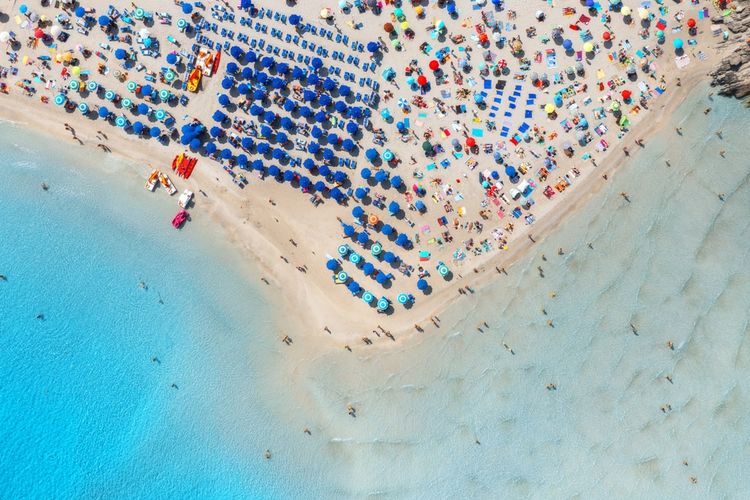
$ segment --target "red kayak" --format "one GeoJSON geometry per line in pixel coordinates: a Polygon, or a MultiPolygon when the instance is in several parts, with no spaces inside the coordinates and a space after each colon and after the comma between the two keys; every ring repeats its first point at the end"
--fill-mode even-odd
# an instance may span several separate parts
{"type": "Polygon", "coordinates": [[[189,214],[186,210],[182,209],[176,215],[173,219],[172,222],[173,227],[177,229],[181,228],[184,223],[187,219],[189,214]]]}

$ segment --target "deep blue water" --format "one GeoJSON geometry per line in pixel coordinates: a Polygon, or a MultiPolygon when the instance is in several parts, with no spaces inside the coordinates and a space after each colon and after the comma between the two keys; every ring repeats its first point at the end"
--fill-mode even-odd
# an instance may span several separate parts
{"type": "Polygon", "coordinates": [[[8,280],[0,283],[0,448],[0,496],[7,498],[133,497],[186,497],[287,496],[294,485],[262,456],[269,443],[277,443],[270,411],[254,396],[260,383],[253,361],[254,348],[267,348],[271,326],[266,302],[237,269],[239,256],[223,245],[209,221],[198,219],[179,233],[168,224],[178,207],[164,192],[146,193],[135,170],[84,150],[64,153],[38,147],[50,141],[5,124],[0,125],[0,176],[0,271],[8,280]],[[47,193],[40,188],[43,181],[51,186],[47,193]]]}

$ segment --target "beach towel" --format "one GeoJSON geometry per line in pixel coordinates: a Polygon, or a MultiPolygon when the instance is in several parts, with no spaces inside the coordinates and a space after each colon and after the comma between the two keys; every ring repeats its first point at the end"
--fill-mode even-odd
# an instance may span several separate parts
{"type": "MultiPolygon", "coordinates": [[[[428,261],[429,260],[431,255],[429,251],[419,251],[419,260],[422,262],[428,261]]],[[[429,229],[429,226],[425,226],[428,227],[429,229]]]]}
{"type": "Polygon", "coordinates": [[[472,136],[477,137],[483,137],[484,133],[484,130],[482,129],[481,129],[476,128],[472,129],[472,136]]]}

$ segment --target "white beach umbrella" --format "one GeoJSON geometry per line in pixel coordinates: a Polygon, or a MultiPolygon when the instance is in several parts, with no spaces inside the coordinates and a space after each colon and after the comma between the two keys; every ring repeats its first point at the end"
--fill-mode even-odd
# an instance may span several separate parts
{"type": "Polygon", "coordinates": [[[62,31],[62,28],[58,25],[54,25],[50,28],[50,32],[53,37],[56,37],[60,35],[62,31]]]}
{"type": "Polygon", "coordinates": [[[4,43],[5,42],[9,41],[10,37],[10,35],[7,31],[3,31],[1,32],[0,33],[0,42],[4,43]]]}
{"type": "Polygon", "coordinates": [[[149,37],[150,36],[150,32],[147,28],[143,28],[138,32],[140,37],[145,38],[149,37]]]}

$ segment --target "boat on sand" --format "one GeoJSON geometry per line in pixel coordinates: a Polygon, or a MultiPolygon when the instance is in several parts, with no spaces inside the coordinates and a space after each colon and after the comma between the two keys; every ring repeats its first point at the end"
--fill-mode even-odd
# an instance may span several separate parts
{"type": "Polygon", "coordinates": [[[188,189],[185,189],[178,199],[178,205],[183,209],[187,208],[192,199],[194,195],[194,193],[188,189]]]}
{"type": "Polygon", "coordinates": [[[180,229],[184,223],[187,219],[189,215],[187,211],[182,208],[175,216],[172,221],[172,226],[177,229],[180,229]]]}
{"type": "Polygon", "coordinates": [[[154,191],[155,187],[159,180],[159,174],[158,170],[154,169],[149,176],[145,184],[145,189],[149,191],[154,191]]]}
{"type": "Polygon", "coordinates": [[[168,176],[160,171],[159,170],[158,175],[159,180],[164,187],[167,191],[169,195],[174,195],[177,191],[176,187],[172,183],[168,176]]]}

